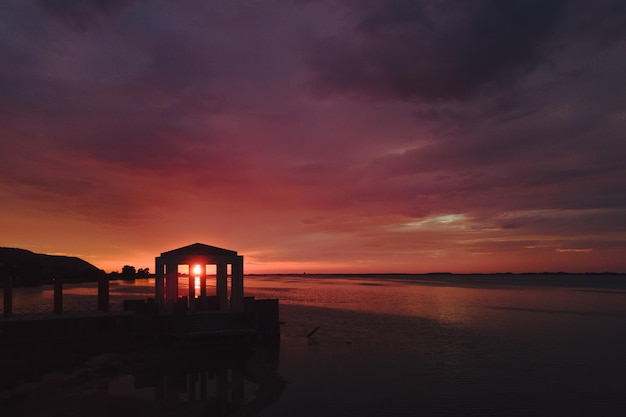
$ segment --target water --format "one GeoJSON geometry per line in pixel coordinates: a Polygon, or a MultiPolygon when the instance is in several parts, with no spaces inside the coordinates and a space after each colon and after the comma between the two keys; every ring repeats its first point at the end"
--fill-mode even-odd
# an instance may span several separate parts
{"type": "MultiPolygon", "coordinates": [[[[281,340],[274,367],[287,385],[250,415],[268,416],[578,416],[618,415],[626,409],[626,359],[626,278],[617,276],[547,276],[543,277],[493,276],[455,276],[319,277],[281,276],[246,277],[246,295],[281,299],[281,340]]],[[[95,391],[107,398],[141,398],[146,408],[159,402],[158,386],[171,374],[162,371],[159,382],[137,388],[138,375],[128,367],[105,380],[106,391],[85,383],[84,391],[76,386],[66,394],[75,398],[95,391]]],[[[187,381],[175,398],[187,407],[169,409],[170,415],[226,415],[234,409],[218,408],[214,414],[191,411],[189,388],[202,372],[179,370],[178,380],[187,381]]],[[[152,280],[139,280],[135,283],[111,284],[111,301],[152,296],[152,280]]],[[[15,304],[51,300],[51,288],[19,290],[15,304]]],[[[246,377],[241,401],[252,401],[260,387],[258,379],[246,377]]],[[[95,286],[90,289],[68,289],[66,298],[79,301],[95,296],[95,286]]],[[[248,370],[229,365],[228,371],[231,376],[248,370]]],[[[196,359],[195,353],[188,353],[184,357],[196,359]]]]}

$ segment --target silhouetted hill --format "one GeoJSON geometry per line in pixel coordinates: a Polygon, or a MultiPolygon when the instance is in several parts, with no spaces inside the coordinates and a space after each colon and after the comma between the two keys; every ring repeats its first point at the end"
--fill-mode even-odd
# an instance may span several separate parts
{"type": "Polygon", "coordinates": [[[96,280],[106,272],[79,258],[74,257],[40,254],[29,251],[24,249],[0,247],[0,273],[3,275],[8,273],[14,276],[14,285],[35,285],[52,282],[54,277],[62,277],[65,282],[92,281],[96,280]]]}

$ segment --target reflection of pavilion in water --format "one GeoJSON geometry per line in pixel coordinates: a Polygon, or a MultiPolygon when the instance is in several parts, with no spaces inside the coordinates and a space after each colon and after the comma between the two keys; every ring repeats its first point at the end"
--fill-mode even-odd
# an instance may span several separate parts
{"type": "Polygon", "coordinates": [[[193,351],[182,351],[174,355],[163,352],[132,370],[132,387],[129,383],[129,378],[119,378],[110,381],[100,388],[105,390],[108,398],[139,396],[156,404],[156,416],[164,415],[225,416],[235,413],[245,415],[255,415],[281,394],[284,382],[276,372],[278,360],[278,343],[257,348],[254,352],[244,351],[237,353],[230,351],[213,351],[205,349],[197,349],[193,351]]]}

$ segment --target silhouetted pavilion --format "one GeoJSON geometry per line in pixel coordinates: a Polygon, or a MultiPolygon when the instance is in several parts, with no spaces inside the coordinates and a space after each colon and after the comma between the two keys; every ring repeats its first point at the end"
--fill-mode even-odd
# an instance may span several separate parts
{"type": "Polygon", "coordinates": [[[161,253],[155,260],[156,267],[155,296],[158,303],[162,304],[172,304],[178,302],[178,265],[189,265],[189,309],[195,309],[195,277],[200,276],[200,299],[205,300],[207,296],[206,291],[206,265],[216,265],[216,289],[217,305],[220,310],[226,310],[243,311],[244,307],[243,274],[243,256],[239,256],[236,251],[229,250],[198,243],[161,253]],[[228,299],[228,264],[231,265],[231,298],[229,306],[228,299]],[[198,275],[193,272],[196,265],[200,266],[198,275]]]}

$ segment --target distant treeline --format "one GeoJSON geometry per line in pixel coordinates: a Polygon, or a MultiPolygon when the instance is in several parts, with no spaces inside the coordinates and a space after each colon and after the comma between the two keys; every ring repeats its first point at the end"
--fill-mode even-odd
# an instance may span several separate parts
{"type": "Polygon", "coordinates": [[[150,274],[149,268],[142,268],[136,269],[134,266],[126,265],[122,268],[122,273],[115,271],[108,274],[109,278],[113,280],[116,279],[124,279],[131,280],[137,278],[148,278],[154,276],[150,274]]]}

